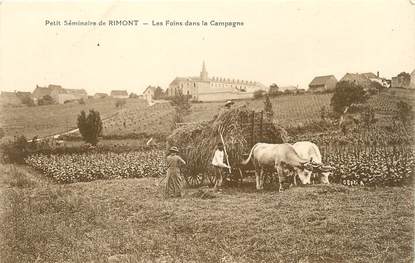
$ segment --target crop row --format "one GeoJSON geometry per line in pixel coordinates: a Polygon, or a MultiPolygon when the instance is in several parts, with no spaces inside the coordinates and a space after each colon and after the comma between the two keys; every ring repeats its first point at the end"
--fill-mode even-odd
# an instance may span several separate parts
{"type": "Polygon", "coordinates": [[[334,182],[352,186],[353,185],[362,185],[375,186],[386,185],[390,186],[403,185],[407,185],[412,182],[415,169],[415,155],[413,149],[401,147],[375,147],[365,148],[345,147],[329,148],[322,147],[323,162],[334,167],[334,182]]]}
{"type": "Polygon", "coordinates": [[[44,154],[35,154],[30,156],[26,159],[26,163],[40,171],[47,176],[52,178],[59,183],[69,183],[102,179],[134,178],[149,177],[157,177],[165,174],[166,168],[163,151],[153,149],[148,151],[138,152],[113,153],[111,152],[99,153],[89,152],[85,153],[48,155],[44,154]]]}

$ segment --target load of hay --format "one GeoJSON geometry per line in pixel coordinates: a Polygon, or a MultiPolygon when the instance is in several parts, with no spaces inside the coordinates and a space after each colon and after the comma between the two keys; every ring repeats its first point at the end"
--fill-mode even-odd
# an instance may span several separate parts
{"type": "MultiPolygon", "coordinates": [[[[171,135],[167,138],[167,147],[175,146],[179,148],[180,154],[187,163],[183,171],[186,176],[192,176],[208,172],[211,167],[211,163],[216,146],[221,140],[220,134],[222,134],[224,141],[230,164],[234,168],[238,167],[244,157],[244,154],[249,153],[253,143],[260,142],[257,134],[255,134],[257,140],[252,141],[252,128],[251,121],[252,111],[245,106],[240,106],[232,109],[222,109],[214,119],[208,122],[198,123],[186,125],[175,129],[171,135]]],[[[274,143],[281,143],[286,141],[287,135],[284,129],[275,124],[268,121],[268,125],[262,127],[266,127],[266,132],[262,132],[261,142],[274,143]]]]}

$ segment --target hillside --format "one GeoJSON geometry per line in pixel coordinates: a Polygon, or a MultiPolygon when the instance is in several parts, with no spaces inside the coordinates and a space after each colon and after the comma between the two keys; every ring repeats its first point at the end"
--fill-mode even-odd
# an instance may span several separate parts
{"type": "MultiPolygon", "coordinates": [[[[174,109],[169,103],[157,103],[151,107],[147,105],[145,101],[136,99],[128,99],[126,104],[121,108],[115,108],[116,99],[88,100],[84,106],[76,103],[61,105],[54,105],[34,107],[4,107],[0,116],[0,122],[8,136],[24,134],[27,138],[31,138],[36,135],[45,136],[67,131],[76,127],[76,118],[80,111],[92,109],[98,110],[104,119],[111,117],[104,122],[104,136],[123,136],[135,133],[159,134],[168,135],[171,131],[174,109]]],[[[274,117],[280,125],[286,128],[300,126],[320,119],[320,112],[323,107],[329,109],[332,94],[301,94],[303,95],[273,97],[271,100],[274,112],[274,117]]],[[[396,102],[402,100],[414,105],[413,97],[403,97],[385,92],[378,95],[373,95],[368,101],[380,118],[389,123],[396,110],[396,102]]],[[[197,122],[210,120],[218,113],[220,108],[224,106],[224,102],[206,102],[192,104],[190,115],[185,116],[185,122],[197,122]]],[[[245,105],[254,110],[261,111],[264,107],[264,98],[255,100],[245,100],[235,101],[235,106],[245,105]]]]}
{"type": "Polygon", "coordinates": [[[131,108],[122,112],[113,118],[104,123],[103,128],[103,133],[106,135],[126,135],[134,133],[161,134],[166,135],[170,134],[174,112],[174,108],[168,103],[157,103],[151,106],[131,108]]]}
{"type": "Polygon", "coordinates": [[[120,112],[127,111],[134,108],[135,110],[147,107],[145,100],[131,99],[127,99],[127,103],[121,108],[117,108],[115,104],[118,99],[107,98],[103,99],[93,99],[87,100],[85,106],[78,103],[70,103],[62,105],[53,105],[30,107],[1,107],[0,121],[1,127],[5,130],[5,136],[24,135],[28,138],[31,138],[37,135],[41,137],[55,134],[76,128],[76,122],[78,114],[83,110],[87,111],[90,109],[94,109],[100,112],[103,119],[114,115],[120,112]]]}
{"type": "MultiPolygon", "coordinates": [[[[297,125],[301,122],[308,122],[314,120],[318,120],[320,116],[319,112],[323,106],[329,107],[330,101],[332,94],[302,94],[304,95],[288,96],[282,96],[271,98],[271,101],[275,115],[274,116],[281,126],[297,125]]],[[[185,118],[187,122],[193,122],[210,120],[218,112],[220,107],[223,107],[224,102],[214,102],[210,103],[201,103],[192,105],[191,114],[185,118]]],[[[264,99],[258,99],[256,100],[247,100],[235,101],[235,105],[247,105],[248,107],[259,111],[264,109],[264,99]]]]}

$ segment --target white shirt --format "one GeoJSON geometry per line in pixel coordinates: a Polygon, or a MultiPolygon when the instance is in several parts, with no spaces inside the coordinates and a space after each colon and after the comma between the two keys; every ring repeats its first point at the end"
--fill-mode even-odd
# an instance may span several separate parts
{"type": "Polygon", "coordinates": [[[223,162],[224,158],[224,151],[221,151],[217,149],[215,152],[212,162],[212,165],[224,168],[227,168],[230,167],[223,162]]]}

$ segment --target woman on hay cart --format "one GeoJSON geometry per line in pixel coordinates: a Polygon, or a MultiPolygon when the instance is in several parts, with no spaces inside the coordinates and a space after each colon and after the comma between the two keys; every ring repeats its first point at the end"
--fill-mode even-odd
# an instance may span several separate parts
{"type": "Polygon", "coordinates": [[[187,164],[177,153],[179,152],[177,147],[174,146],[169,149],[169,154],[167,157],[167,174],[166,183],[164,191],[165,197],[182,197],[183,179],[180,173],[180,166],[187,164]]]}

